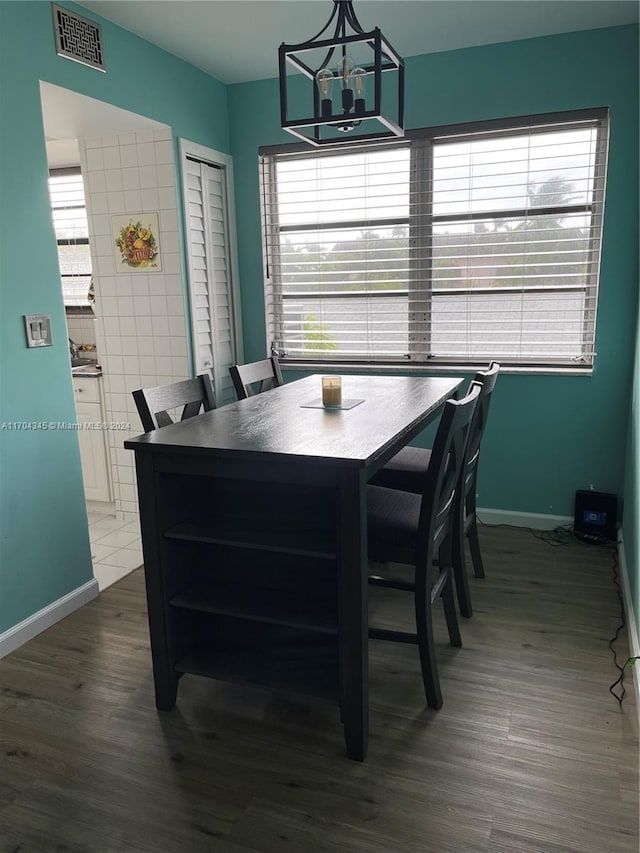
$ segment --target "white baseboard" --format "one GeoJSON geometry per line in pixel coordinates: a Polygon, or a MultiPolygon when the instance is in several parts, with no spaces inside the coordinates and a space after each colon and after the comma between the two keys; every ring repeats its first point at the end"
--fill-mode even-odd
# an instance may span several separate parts
{"type": "MultiPolygon", "coordinates": [[[[620,528],[618,538],[618,557],[619,573],[622,591],[630,650],[630,656],[635,657],[640,656],[640,641],[629,582],[628,569],[625,552],[622,527],[620,528]]],[[[638,669],[640,662],[636,662],[635,666],[626,669],[634,683],[638,715],[640,724],[640,673],[638,669]]]]}
{"type": "Polygon", "coordinates": [[[537,530],[552,530],[558,527],[573,523],[574,518],[570,516],[550,515],[538,513],[516,512],[477,507],[477,516],[481,523],[488,525],[496,525],[503,524],[518,527],[531,528],[537,530]]]}
{"type": "Polygon", "coordinates": [[[96,597],[99,593],[98,582],[94,578],[86,583],[70,592],[1,634],[0,635],[0,658],[4,657],[59,621],[96,597]]]}

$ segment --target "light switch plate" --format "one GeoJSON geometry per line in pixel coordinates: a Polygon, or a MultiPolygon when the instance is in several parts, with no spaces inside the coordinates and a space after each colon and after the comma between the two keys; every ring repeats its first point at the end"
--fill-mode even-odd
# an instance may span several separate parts
{"type": "Polygon", "coordinates": [[[52,345],[51,326],[51,322],[50,315],[39,314],[35,315],[24,315],[25,326],[27,339],[27,345],[29,348],[34,347],[44,347],[52,345]]]}

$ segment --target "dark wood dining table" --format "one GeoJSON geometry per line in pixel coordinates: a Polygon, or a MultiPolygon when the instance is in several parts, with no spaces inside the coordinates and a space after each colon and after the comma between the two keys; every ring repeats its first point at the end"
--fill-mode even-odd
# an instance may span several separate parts
{"type": "Polygon", "coordinates": [[[340,708],[348,757],[364,761],[369,737],[366,483],[380,467],[438,416],[446,400],[456,393],[463,379],[396,376],[343,375],[343,409],[321,407],[321,376],[313,375],[124,442],[135,453],[156,703],[164,711],[175,707],[179,676],[188,673],[334,703],[340,708]]]}

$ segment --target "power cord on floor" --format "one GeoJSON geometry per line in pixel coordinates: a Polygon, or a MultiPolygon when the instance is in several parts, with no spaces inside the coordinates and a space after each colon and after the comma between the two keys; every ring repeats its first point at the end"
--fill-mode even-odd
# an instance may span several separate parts
{"type": "Polygon", "coordinates": [[[527,531],[532,534],[534,538],[552,545],[561,544],[572,544],[570,543],[558,542],[552,541],[551,536],[557,532],[565,529],[564,527],[559,527],[552,531],[546,531],[534,530],[533,528],[503,523],[493,524],[489,524],[482,522],[480,518],[476,516],[477,523],[480,527],[495,528],[504,528],[527,531]]]}
{"type": "Polygon", "coordinates": [[[620,608],[620,623],[616,629],[614,636],[610,639],[608,644],[613,656],[615,666],[620,673],[618,677],[609,688],[609,691],[621,706],[626,692],[624,684],[625,669],[634,665],[640,657],[634,656],[627,658],[621,666],[618,662],[616,651],[614,647],[620,633],[626,625],[626,620],[621,588],[619,581],[617,552],[613,551],[613,564],[612,573],[613,581],[616,587],[620,608]],[[619,687],[621,691],[618,695],[615,689],[619,687]]]}
{"type": "Polygon", "coordinates": [[[583,546],[589,548],[615,548],[615,543],[604,538],[596,537],[589,539],[585,539],[575,532],[573,528],[573,524],[562,525],[550,530],[538,530],[528,527],[505,524],[484,524],[478,517],[477,521],[480,526],[492,527],[505,527],[513,529],[524,530],[528,531],[534,538],[547,544],[553,547],[564,546],[583,546]]]}
{"type": "Polygon", "coordinates": [[[537,531],[531,529],[532,536],[537,539],[553,547],[562,546],[570,546],[577,543],[584,544],[574,534],[573,527],[570,525],[559,526],[550,531],[543,530],[537,531]]]}
{"type": "Polygon", "coordinates": [[[493,527],[509,527],[515,529],[527,530],[537,539],[553,547],[572,546],[579,545],[590,548],[601,548],[610,549],[613,561],[613,580],[616,588],[620,609],[620,623],[616,629],[614,636],[609,640],[608,645],[613,655],[615,666],[620,673],[618,677],[609,688],[610,693],[614,696],[621,706],[626,692],[624,685],[625,670],[640,660],[640,656],[632,656],[627,658],[621,666],[618,662],[617,655],[614,646],[619,637],[620,633],[626,626],[626,619],[621,588],[619,582],[617,553],[616,544],[610,540],[600,539],[585,540],[579,537],[575,532],[572,524],[557,527],[550,531],[537,531],[531,528],[505,524],[486,525],[477,518],[478,523],[482,526],[493,527]],[[619,686],[621,693],[615,692],[619,686]]]}

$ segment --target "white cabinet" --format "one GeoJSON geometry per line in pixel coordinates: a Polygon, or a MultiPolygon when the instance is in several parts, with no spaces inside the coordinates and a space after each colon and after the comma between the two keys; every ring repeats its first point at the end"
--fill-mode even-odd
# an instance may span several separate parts
{"type": "Polygon", "coordinates": [[[73,380],[77,419],[79,426],[78,431],[85,496],[89,500],[110,502],[111,497],[108,458],[107,435],[105,429],[91,428],[91,425],[102,424],[105,420],[100,391],[101,377],[74,377],[73,380]]]}

